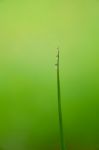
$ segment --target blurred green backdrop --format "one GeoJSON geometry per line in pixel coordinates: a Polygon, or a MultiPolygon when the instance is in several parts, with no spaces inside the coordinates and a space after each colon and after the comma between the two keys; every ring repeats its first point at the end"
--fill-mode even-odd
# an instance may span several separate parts
{"type": "Polygon", "coordinates": [[[56,50],[57,46],[60,46],[60,68],[61,84],[62,104],[64,128],[65,143],[68,150],[99,150],[99,82],[99,63],[98,59],[99,53],[99,0],[47,0],[36,0],[38,1],[30,0],[18,0],[14,1],[10,0],[1,0],[0,3],[0,146],[2,150],[59,150],[59,127],[58,122],[57,99],[56,74],[56,70],[54,66],[56,62],[56,50]]]}

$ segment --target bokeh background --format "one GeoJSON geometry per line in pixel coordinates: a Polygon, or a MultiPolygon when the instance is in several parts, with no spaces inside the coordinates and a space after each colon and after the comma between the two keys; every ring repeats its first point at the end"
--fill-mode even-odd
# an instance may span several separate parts
{"type": "Polygon", "coordinates": [[[99,69],[99,63],[98,59],[99,53],[99,0],[23,0],[0,0],[0,150],[59,150],[60,148],[59,130],[58,117],[57,98],[56,69],[54,65],[56,61],[57,46],[60,46],[60,73],[61,87],[62,107],[64,131],[65,142],[66,150],[99,150],[99,69]]]}

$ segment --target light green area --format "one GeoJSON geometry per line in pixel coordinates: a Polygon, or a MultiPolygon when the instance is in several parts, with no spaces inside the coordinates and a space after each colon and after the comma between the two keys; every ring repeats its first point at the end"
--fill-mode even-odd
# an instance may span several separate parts
{"type": "Polygon", "coordinates": [[[10,0],[1,0],[0,3],[0,146],[5,150],[54,150],[59,149],[59,133],[58,118],[57,103],[56,70],[54,65],[56,62],[56,49],[58,45],[60,48],[60,69],[61,85],[62,105],[64,125],[64,131],[66,146],[70,150],[86,150],[93,148],[93,150],[99,147],[99,80],[99,63],[98,59],[99,53],[99,0],[47,0],[38,1],[28,0],[18,0],[14,1],[10,0]]]}

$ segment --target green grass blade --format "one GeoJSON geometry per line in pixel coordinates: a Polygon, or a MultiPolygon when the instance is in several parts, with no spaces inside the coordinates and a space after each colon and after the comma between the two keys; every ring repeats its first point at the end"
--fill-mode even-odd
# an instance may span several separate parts
{"type": "Polygon", "coordinates": [[[65,150],[64,137],[63,130],[63,126],[62,113],[61,103],[61,99],[60,86],[60,82],[59,69],[59,50],[58,48],[57,62],[57,87],[58,101],[58,108],[59,122],[60,136],[60,138],[61,150],[65,150]]]}

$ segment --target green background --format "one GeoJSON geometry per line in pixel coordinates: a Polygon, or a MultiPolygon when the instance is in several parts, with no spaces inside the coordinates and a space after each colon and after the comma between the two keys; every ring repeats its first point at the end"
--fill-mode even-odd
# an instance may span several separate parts
{"type": "Polygon", "coordinates": [[[60,46],[60,72],[61,88],[62,108],[64,128],[64,133],[66,149],[71,150],[98,150],[99,146],[99,75],[99,62],[98,58],[99,52],[99,0],[35,0],[1,0],[0,3],[0,144],[1,150],[59,150],[59,130],[58,117],[57,98],[56,69],[54,65],[56,62],[57,46],[60,46]]]}

